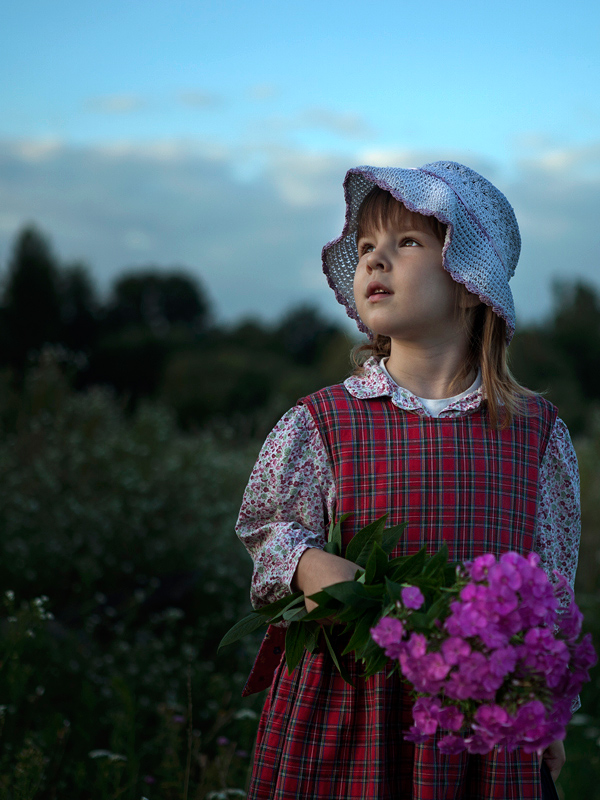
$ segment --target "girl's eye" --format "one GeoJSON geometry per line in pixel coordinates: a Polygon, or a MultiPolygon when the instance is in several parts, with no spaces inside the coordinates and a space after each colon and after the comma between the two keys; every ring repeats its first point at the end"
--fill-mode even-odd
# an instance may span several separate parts
{"type": "Polygon", "coordinates": [[[401,241],[401,246],[410,246],[408,247],[416,246],[420,246],[418,242],[415,240],[410,238],[406,238],[401,241]]]}
{"type": "Polygon", "coordinates": [[[366,253],[370,252],[374,249],[374,245],[370,243],[366,242],[360,245],[359,252],[360,257],[366,253]]]}

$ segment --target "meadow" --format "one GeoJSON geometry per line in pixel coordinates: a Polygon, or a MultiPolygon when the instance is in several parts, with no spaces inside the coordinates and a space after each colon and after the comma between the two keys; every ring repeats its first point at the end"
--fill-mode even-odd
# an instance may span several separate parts
{"type": "MultiPolygon", "coordinates": [[[[18,398],[5,384],[0,407],[0,517],[3,534],[0,544],[0,694],[0,796],[9,800],[117,800],[195,800],[243,797],[262,696],[241,699],[241,691],[259,641],[255,636],[218,654],[217,643],[231,624],[249,610],[248,589],[252,564],[233,533],[241,495],[259,446],[257,442],[243,442],[223,425],[193,433],[180,431],[170,410],[153,402],[142,403],[132,416],[125,413],[122,400],[106,388],[74,392],[56,360],[49,351],[28,374],[18,398]]],[[[600,516],[600,424],[577,442],[582,478],[584,529],[577,592],[588,629],[600,640],[598,520],[600,516]]],[[[582,708],[572,721],[566,744],[568,759],[559,783],[560,797],[600,798],[600,690],[596,675],[582,694],[582,708]]]]}

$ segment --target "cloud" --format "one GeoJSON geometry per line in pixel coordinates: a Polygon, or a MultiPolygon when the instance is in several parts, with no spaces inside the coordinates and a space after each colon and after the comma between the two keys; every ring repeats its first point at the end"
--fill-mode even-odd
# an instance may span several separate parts
{"type": "Polygon", "coordinates": [[[340,112],[325,108],[310,108],[301,113],[295,120],[295,126],[300,127],[314,128],[327,131],[345,137],[359,139],[367,138],[373,134],[372,128],[361,115],[347,112],[340,112]]]}
{"type": "Polygon", "coordinates": [[[218,95],[200,90],[190,90],[186,91],[180,92],[179,97],[180,102],[187,106],[198,109],[211,109],[219,106],[223,103],[223,99],[218,95]]]}
{"type": "Polygon", "coordinates": [[[515,171],[516,177],[507,185],[505,192],[514,206],[521,229],[523,244],[521,259],[513,281],[513,287],[517,308],[524,319],[549,311],[553,303],[552,286],[554,282],[581,279],[598,286],[600,242],[597,223],[598,209],[600,205],[600,143],[590,143],[585,145],[558,148],[554,145],[541,147],[538,153],[518,162],[515,171]]]}
{"type": "Polygon", "coordinates": [[[86,101],[86,108],[92,112],[104,114],[126,114],[136,112],[147,106],[147,101],[140,96],[129,94],[114,94],[94,97],[90,98],[86,101]]]}
{"type": "Polygon", "coordinates": [[[277,115],[261,121],[261,128],[266,127],[272,131],[280,133],[292,133],[300,131],[315,131],[328,133],[349,140],[366,140],[374,136],[374,132],[365,118],[358,114],[347,112],[339,112],[331,109],[319,107],[305,109],[298,113],[284,116],[277,115]]]}
{"type": "Polygon", "coordinates": [[[271,83],[262,83],[250,87],[247,91],[247,95],[251,100],[260,101],[267,101],[273,99],[279,95],[280,91],[279,87],[271,83]]]}
{"type": "Polygon", "coordinates": [[[64,262],[82,259],[89,263],[102,291],[124,270],[153,264],[165,267],[183,267],[202,281],[220,319],[231,320],[247,315],[275,319],[291,306],[304,302],[318,305],[334,318],[346,319],[323,278],[313,286],[306,286],[301,274],[308,261],[318,276],[320,272],[320,251],[323,243],[336,234],[342,210],[341,182],[344,167],[324,158],[312,161],[303,155],[278,151],[263,172],[250,180],[236,178],[235,166],[245,154],[216,147],[173,141],[141,144],[120,142],[100,147],[58,147],[37,163],[23,157],[22,143],[0,142],[0,263],[4,270],[17,232],[31,220],[52,239],[54,248],[64,262]],[[305,203],[292,202],[292,188],[285,183],[295,175],[299,192],[305,191],[305,203]],[[306,172],[306,189],[302,189],[300,175],[306,172]],[[336,203],[330,186],[335,174],[336,203]],[[318,203],[319,180],[324,191],[318,203]]]}
{"type": "MultiPolygon", "coordinates": [[[[353,158],[281,146],[229,147],[225,145],[168,140],[143,143],[122,141],[100,146],[76,147],[55,141],[0,141],[0,266],[5,269],[16,233],[32,221],[50,236],[62,261],[87,260],[103,290],[125,268],[150,265],[185,267],[202,281],[220,319],[232,320],[244,315],[275,319],[291,306],[311,302],[337,321],[346,319],[321,273],[320,255],[323,244],[340,234],[344,217],[342,182],[347,168],[358,163],[402,163],[413,167],[440,157],[440,153],[407,150],[379,152],[357,150],[353,158]]],[[[509,172],[484,158],[458,152],[442,154],[468,163],[494,181],[514,205],[523,235],[523,254],[512,284],[520,322],[541,316],[551,308],[553,280],[582,278],[598,285],[598,253],[600,246],[596,216],[600,204],[599,143],[565,150],[560,157],[549,157],[550,145],[515,162],[509,172]]]]}

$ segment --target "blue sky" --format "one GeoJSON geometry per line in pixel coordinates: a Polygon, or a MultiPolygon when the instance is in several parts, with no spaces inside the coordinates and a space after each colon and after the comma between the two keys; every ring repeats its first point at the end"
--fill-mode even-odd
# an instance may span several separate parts
{"type": "Polygon", "coordinates": [[[597,281],[599,237],[595,221],[600,201],[600,45],[600,10],[597,3],[517,2],[332,2],[197,2],[40,0],[11,4],[4,10],[0,41],[0,266],[4,271],[17,230],[33,221],[50,236],[61,260],[85,259],[102,289],[125,268],[182,265],[201,278],[222,320],[253,314],[273,319],[293,303],[312,302],[333,315],[340,315],[320,273],[320,246],[338,234],[343,214],[341,183],[346,169],[360,162],[412,166],[444,157],[465,162],[493,180],[514,203],[525,243],[513,285],[518,315],[523,320],[541,316],[550,308],[552,280],[579,277],[597,281]]]}

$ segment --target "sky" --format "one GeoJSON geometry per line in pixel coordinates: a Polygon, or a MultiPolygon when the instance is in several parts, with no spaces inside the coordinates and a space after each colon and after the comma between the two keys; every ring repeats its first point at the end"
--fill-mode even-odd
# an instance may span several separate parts
{"type": "Polygon", "coordinates": [[[116,276],[152,265],[164,270],[183,268],[199,280],[221,322],[253,317],[274,321],[289,308],[311,303],[338,322],[345,318],[321,272],[320,248],[340,233],[344,214],[342,183],[347,168],[360,164],[412,167],[443,158],[464,162],[495,183],[515,206],[523,241],[522,257],[512,284],[519,323],[542,319],[551,309],[555,282],[582,279],[599,286],[600,206],[600,5],[584,0],[570,3],[506,0],[500,3],[430,0],[426,3],[306,0],[302,3],[164,0],[77,0],[23,0],[5,7],[0,37],[0,276],[6,275],[16,235],[26,224],[34,224],[49,238],[60,263],[86,262],[101,293],[107,293],[116,276]]]}

